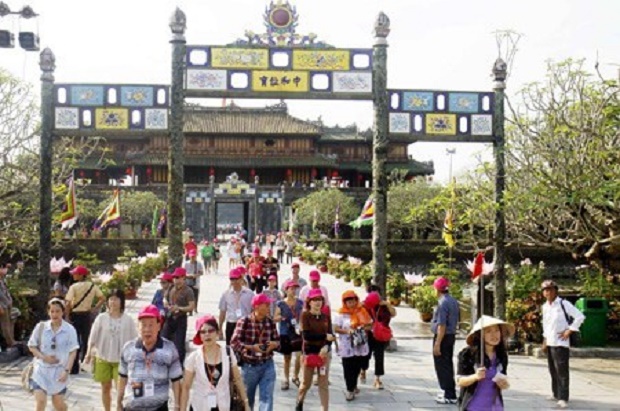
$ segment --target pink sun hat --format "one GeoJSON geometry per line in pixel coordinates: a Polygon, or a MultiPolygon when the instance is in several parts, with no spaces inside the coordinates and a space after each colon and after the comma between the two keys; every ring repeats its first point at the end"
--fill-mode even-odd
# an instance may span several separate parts
{"type": "Polygon", "coordinates": [[[252,300],[252,307],[255,308],[260,305],[265,304],[269,304],[274,301],[266,295],[264,294],[259,294],[255,296],[254,296],[252,300]]]}

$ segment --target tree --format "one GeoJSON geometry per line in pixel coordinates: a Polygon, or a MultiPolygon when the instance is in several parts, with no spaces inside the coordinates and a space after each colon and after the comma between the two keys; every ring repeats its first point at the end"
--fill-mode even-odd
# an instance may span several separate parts
{"type": "Polygon", "coordinates": [[[348,196],[338,189],[334,188],[325,189],[317,191],[309,195],[294,202],[294,206],[296,210],[296,218],[298,223],[312,226],[316,225],[316,229],[321,232],[329,232],[334,225],[337,207],[339,211],[339,224],[343,226],[358,217],[361,209],[355,202],[353,198],[348,196]]]}
{"type": "Polygon", "coordinates": [[[395,183],[391,184],[388,193],[387,218],[389,232],[400,231],[405,238],[410,238],[413,231],[418,231],[420,219],[412,216],[413,211],[423,203],[436,197],[442,189],[438,186],[433,186],[424,181],[400,181],[395,183]]]}
{"type": "Polygon", "coordinates": [[[568,60],[560,63],[549,63],[545,82],[529,84],[519,95],[518,106],[509,105],[511,116],[507,136],[508,193],[507,222],[511,235],[523,242],[538,245],[547,245],[571,251],[576,257],[590,256],[605,268],[613,268],[620,273],[620,125],[620,106],[618,98],[618,82],[587,73],[582,60],[568,60]]]}
{"type": "MultiPolygon", "coordinates": [[[[0,253],[22,254],[28,250],[31,254],[38,246],[39,210],[39,110],[35,95],[30,86],[14,77],[4,70],[0,68],[0,222],[0,253]]],[[[54,141],[53,174],[55,191],[54,206],[59,213],[67,189],[63,187],[77,162],[101,148],[102,140],[97,138],[70,139],[57,136],[54,141]]]]}
{"type": "Polygon", "coordinates": [[[122,193],[121,202],[121,214],[123,223],[131,224],[133,232],[136,224],[142,226],[147,225],[150,229],[153,218],[153,213],[156,207],[160,211],[165,208],[165,202],[157,197],[154,193],[145,191],[129,191],[122,193]]]}

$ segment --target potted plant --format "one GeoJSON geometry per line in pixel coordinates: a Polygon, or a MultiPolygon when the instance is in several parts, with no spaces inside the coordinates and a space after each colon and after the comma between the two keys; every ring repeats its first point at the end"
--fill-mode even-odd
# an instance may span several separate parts
{"type": "Polygon", "coordinates": [[[419,311],[421,320],[424,322],[430,322],[432,318],[434,308],[437,304],[438,299],[435,291],[432,286],[428,285],[424,285],[419,287],[415,290],[415,308],[419,311]]]}
{"type": "Polygon", "coordinates": [[[391,304],[394,306],[399,306],[401,302],[402,296],[404,292],[407,285],[403,275],[400,272],[392,271],[389,272],[387,282],[386,281],[387,295],[391,304]]]}

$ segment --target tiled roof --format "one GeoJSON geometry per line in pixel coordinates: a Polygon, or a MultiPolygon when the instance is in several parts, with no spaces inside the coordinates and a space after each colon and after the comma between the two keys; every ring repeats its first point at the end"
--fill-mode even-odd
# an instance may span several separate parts
{"type": "Polygon", "coordinates": [[[296,118],[288,114],[287,110],[279,107],[258,108],[240,108],[235,105],[221,108],[186,107],[184,120],[185,120],[184,132],[189,133],[214,134],[253,134],[257,135],[266,134],[282,134],[286,135],[290,134],[321,135],[321,128],[318,124],[296,118]]]}
{"type": "MultiPolygon", "coordinates": [[[[385,165],[388,172],[395,169],[407,169],[412,175],[433,175],[435,171],[433,162],[422,162],[411,159],[407,161],[387,161],[385,165]]],[[[372,162],[341,162],[339,165],[339,169],[357,170],[357,171],[370,173],[372,170],[372,162]]]]}

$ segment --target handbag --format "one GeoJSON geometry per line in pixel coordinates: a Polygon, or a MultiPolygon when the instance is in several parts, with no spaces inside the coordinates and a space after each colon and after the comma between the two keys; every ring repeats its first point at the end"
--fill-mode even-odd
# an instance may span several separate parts
{"type": "MultiPolygon", "coordinates": [[[[26,392],[31,393],[34,391],[31,386],[31,381],[34,370],[34,360],[30,361],[22,371],[21,376],[21,386],[26,392]]],[[[38,344],[37,348],[39,348],[41,344],[41,340],[44,327],[43,322],[39,322],[38,327],[39,327],[38,338],[38,344]]]]}
{"type": "Polygon", "coordinates": [[[351,344],[353,348],[358,347],[363,345],[367,343],[368,342],[368,338],[366,332],[363,328],[357,328],[351,335],[351,344]]]}
{"type": "Polygon", "coordinates": [[[310,368],[319,368],[323,367],[325,363],[324,359],[321,355],[317,354],[308,354],[304,356],[304,365],[310,368]]]}
{"type": "Polygon", "coordinates": [[[230,411],[246,411],[245,403],[236,386],[234,379],[232,367],[233,367],[232,362],[230,349],[227,345],[226,350],[229,360],[229,379],[230,401],[230,411]]]}
{"type": "Polygon", "coordinates": [[[380,342],[385,343],[389,342],[392,338],[393,334],[391,328],[378,320],[378,315],[373,315],[373,320],[372,331],[373,337],[376,341],[380,342]]]}
{"type": "MultiPolygon", "coordinates": [[[[574,331],[570,334],[569,339],[569,343],[571,344],[569,345],[574,347],[579,346],[580,342],[580,333],[574,331]]],[[[574,321],[574,317],[570,316],[569,316],[564,307],[564,305],[562,301],[560,301],[560,304],[565,316],[567,322],[570,327],[574,321]]]]}

